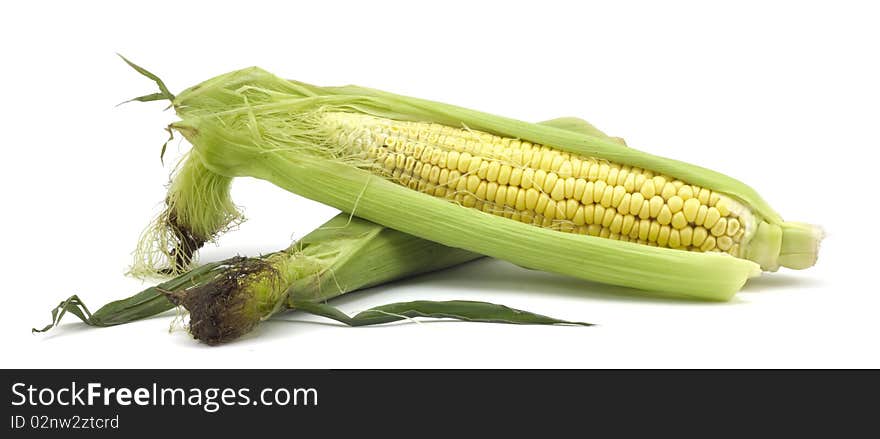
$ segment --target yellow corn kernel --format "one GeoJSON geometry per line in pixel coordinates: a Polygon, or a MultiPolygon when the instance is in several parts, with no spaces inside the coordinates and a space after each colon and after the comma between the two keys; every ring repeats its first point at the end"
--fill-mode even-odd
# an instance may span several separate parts
{"type": "Polygon", "coordinates": [[[585,210],[583,206],[579,205],[576,211],[571,220],[576,226],[581,226],[585,224],[585,210]]]}
{"type": "Polygon", "coordinates": [[[512,170],[512,168],[508,165],[502,165],[499,171],[498,180],[499,184],[508,184],[512,170]]]}
{"type": "Polygon", "coordinates": [[[544,213],[545,218],[551,221],[556,218],[557,210],[557,204],[555,200],[550,199],[547,203],[544,213]]]}
{"type": "Polygon", "coordinates": [[[727,222],[727,226],[726,235],[734,237],[740,230],[741,225],[737,218],[729,218],[727,222]]]}
{"type": "Polygon", "coordinates": [[[610,169],[610,165],[608,163],[602,162],[604,163],[600,163],[599,168],[598,179],[607,182],[608,177],[610,169]]]}
{"type": "Polygon", "coordinates": [[[547,205],[550,200],[549,196],[545,193],[540,193],[538,197],[537,203],[535,207],[536,212],[537,212],[541,213],[545,211],[547,205]]]}
{"type": "Polygon", "coordinates": [[[700,247],[700,250],[705,251],[703,252],[709,251],[715,248],[716,242],[716,238],[713,236],[708,236],[700,247]]]}
{"type": "Polygon", "coordinates": [[[709,235],[708,231],[702,227],[696,227],[693,232],[692,245],[698,247],[702,246],[702,245],[708,237],[709,235]]]}
{"type": "Polygon", "coordinates": [[[565,199],[574,199],[574,192],[576,179],[572,177],[567,177],[565,180],[563,195],[565,199]]]}
{"type": "Polygon", "coordinates": [[[648,219],[651,217],[650,212],[650,201],[646,200],[642,202],[642,205],[639,211],[638,215],[640,219],[648,219]]]}
{"type": "Polygon", "coordinates": [[[602,227],[610,228],[617,214],[616,210],[613,208],[607,208],[604,213],[602,220],[602,227]]]}
{"type": "Polygon", "coordinates": [[[629,211],[634,214],[638,214],[641,210],[643,203],[645,200],[644,196],[640,192],[636,192],[631,195],[629,211]]]}
{"type": "Polygon", "coordinates": [[[611,196],[610,205],[616,208],[620,205],[626,193],[626,192],[623,186],[614,186],[613,191],[611,196]]]}
{"type": "Polygon", "coordinates": [[[632,193],[634,190],[636,186],[636,175],[632,173],[630,173],[626,178],[626,179],[623,184],[623,185],[625,189],[628,193],[632,193]]]}
{"type": "Polygon", "coordinates": [[[686,247],[690,246],[692,243],[694,229],[690,226],[687,226],[679,231],[681,246],[686,247]]]}
{"type": "Polygon", "coordinates": [[[660,232],[661,227],[659,223],[652,221],[650,223],[648,237],[649,242],[656,242],[660,232]]]}
{"type": "Polygon", "coordinates": [[[635,217],[628,214],[623,217],[621,224],[621,233],[628,235],[632,230],[635,223],[635,217]]]}
{"type": "Polygon", "coordinates": [[[611,207],[612,203],[614,188],[613,186],[608,185],[603,192],[602,196],[599,202],[605,207],[607,208],[611,207]]]}
{"type": "Polygon", "coordinates": [[[676,195],[674,195],[667,200],[667,204],[672,214],[674,214],[682,210],[683,206],[684,200],[676,195]]]}
{"type": "Polygon", "coordinates": [[[522,186],[522,182],[523,172],[522,168],[517,167],[513,167],[510,174],[509,179],[509,184],[516,186],[522,186]]]}
{"type": "Polygon", "coordinates": [[[615,213],[608,228],[611,229],[611,233],[620,233],[623,229],[623,215],[619,214],[620,213],[615,213]]]}
{"type": "Polygon", "coordinates": [[[682,211],[684,215],[687,222],[691,223],[695,223],[698,211],[701,205],[699,201],[695,198],[691,198],[684,201],[682,211]]]}
{"type": "Polygon", "coordinates": [[[592,202],[595,203],[600,203],[601,200],[604,194],[605,188],[607,187],[607,183],[602,180],[597,180],[594,185],[593,197],[592,202]]]}
{"type": "Polygon", "coordinates": [[[632,227],[629,232],[629,237],[633,240],[637,240],[639,236],[640,229],[639,227],[639,223],[640,221],[634,217],[633,218],[633,222],[632,227]]]}
{"type": "Polygon", "coordinates": [[[710,229],[721,219],[721,215],[719,211],[714,207],[709,207],[706,218],[703,223],[704,227],[710,229]]]}
{"type": "Polygon", "coordinates": [[[639,240],[644,241],[648,241],[651,226],[653,223],[652,221],[642,220],[639,224],[639,231],[638,236],[639,240]]]}
{"type": "Polygon", "coordinates": [[[585,190],[587,186],[586,180],[582,178],[577,178],[575,181],[572,197],[577,200],[581,200],[583,196],[585,190]]]}
{"type": "Polygon", "coordinates": [[[591,204],[587,205],[585,205],[584,210],[584,216],[585,224],[589,225],[594,224],[595,210],[595,205],[591,204]]]}
{"type": "Polygon", "coordinates": [[[661,210],[665,205],[664,201],[661,196],[654,196],[649,200],[650,213],[650,217],[655,218],[659,215],[661,210]]]}
{"type": "Polygon", "coordinates": [[[564,205],[565,207],[565,218],[569,220],[573,219],[575,214],[580,206],[580,203],[572,199],[566,200],[564,205]]]}
{"type": "Polygon", "coordinates": [[[558,167],[558,175],[562,178],[567,179],[572,176],[572,166],[571,162],[566,160],[567,161],[562,161],[558,167]]]}
{"type": "Polygon", "coordinates": [[[725,235],[727,227],[727,220],[724,218],[720,218],[716,223],[710,230],[713,236],[719,237],[720,236],[725,235]]]}
{"type": "Polygon", "coordinates": [[[504,205],[511,207],[515,207],[517,196],[520,190],[520,188],[513,186],[508,186],[507,194],[504,205]]]}
{"type": "Polygon", "coordinates": [[[548,194],[552,193],[554,188],[556,188],[556,182],[559,180],[559,176],[554,172],[548,172],[544,179],[544,180],[541,184],[541,189],[548,194]]]}
{"type": "MultiPolygon", "coordinates": [[[[535,171],[531,168],[527,168],[523,170],[521,185],[522,189],[528,189],[534,187],[534,175],[535,171]]],[[[497,179],[497,173],[496,176],[497,179]]],[[[487,177],[488,179],[488,174],[487,177]]]]}
{"type": "Polygon", "coordinates": [[[679,230],[671,229],[669,237],[668,244],[670,248],[680,248],[681,246],[680,234],[679,230]]]}
{"type": "Polygon", "coordinates": [[[640,192],[645,199],[650,199],[656,195],[654,184],[652,180],[646,180],[641,187],[640,192]]]}
{"type": "Polygon", "coordinates": [[[667,182],[666,178],[660,175],[658,175],[652,178],[655,194],[661,195],[665,186],[667,182]]]}
{"type": "Polygon", "coordinates": [[[658,245],[663,246],[667,246],[669,238],[671,232],[671,228],[667,225],[661,226],[657,237],[657,241],[658,245]]]}
{"type": "Polygon", "coordinates": [[[672,219],[672,214],[668,206],[669,205],[663,205],[660,211],[657,216],[657,221],[662,225],[669,225],[672,219]]]}
{"type": "Polygon", "coordinates": [[[581,199],[581,203],[586,205],[587,204],[593,204],[593,193],[595,189],[595,184],[591,181],[586,183],[584,192],[581,199]]]}
{"type": "Polygon", "coordinates": [[[677,194],[677,189],[673,183],[666,183],[660,193],[662,197],[666,200],[670,199],[677,194]]]}
{"type": "Polygon", "coordinates": [[[694,193],[692,187],[687,185],[683,185],[678,191],[677,196],[683,200],[684,201],[688,201],[686,200],[691,199],[694,197],[694,193]]]}
{"type": "Polygon", "coordinates": [[[629,193],[625,193],[623,197],[617,207],[618,211],[624,214],[630,213],[629,209],[630,209],[632,195],[629,193]]]}
{"type": "Polygon", "coordinates": [[[515,203],[515,208],[519,211],[525,210],[526,206],[525,200],[526,196],[526,190],[518,189],[516,194],[515,203]]]}
{"type": "Polygon", "coordinates": [[[606,209],[603,206],[599,205],[595,205],[593,221],[594,224],[598,224],[601,225],[604,218],[605,213],[606,209]]]}
{"type": "Polygon", "coordinates": [[[679,211],[672,216],[671,222],[672,226],[676,229],[682,229],[687,226],[688,223],[683,212],[679,211]]]}
{"type": "Polygon", "coordinates": [[[553,187],[549,193],[550,193],[551,198],[558,202],[565,200],[565,180],[558,179],[553,187]]]}
{"type": "Polygon", "coordinates": [[[694,222],[695,225],[703,225],[708,214],[708,207],[705,205],[701,205],[698,209],[694,222]]]}

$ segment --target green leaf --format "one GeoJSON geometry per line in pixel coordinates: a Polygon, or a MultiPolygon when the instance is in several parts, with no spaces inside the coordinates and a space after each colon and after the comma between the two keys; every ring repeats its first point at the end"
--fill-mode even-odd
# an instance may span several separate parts
{"type": "Polygon", "coordinates": [[[127,100],[117,105],[118,106],[132,101],[145,102],[168,99],[164,94],[158,92],[150,94],[141,96],[127,100]]]}
{"type": "Polygon", "coordinates": [[[224,269],[232,260],[223,261],[206,264],[182,275],[158,285],[150,287],[130,297],[108,303],[92,314],[87,307],[78,296],[74,295],[63,301],[51,311],[52,321],[41,329],[33,328],[31,332],[45,332],[57,326],[66,313],[72,313],[89,326],[104,327],[128,323],[150,317],[174,308],[174,304],[168,300],[165,293],[182,289],[198,284],[214,277],[218,271],[224,269]]]}
{"type": "Polygon", "coordinates": [[[174,100],[174,96],[168,89],[160,78],[154,74],[132,62],[120,54],[117,54],[121,59],[140,74],[154,81],[157,85],[160,91],[161,92],[142,96],[130,100],[125,102],[136,101],[144,102],[149,101],[166,99],[170,101],[174,100]]]}
{"type": "Polygon", "coordinates": [[[539,122],[539,124],[566,130],[573,132],[596,137],[607,138],[607,135],[586,120],[574,117],[562,117],[558,118],[539,122]]]}
{"type": "Polygon", "coordinates": [[[163,144],[161,148],[160,155],[160,162],[164,167],[164,155],[166,152],[168,143],[170,143],[174,138],[173,132],[170,128],[166,127],[166,130],[169,134],[169,138],[163,144]]]}
{"type": "Polygon", "coordinates": [[[52,322],[41,329],[32,328],[32,332],[45,332],[56,326],[64,315],[69,312],[75,315],[88,324],[93,326],[92,319],[92,315],[83,302],[79,299],[77,295],[74,295],[63,301],[55,308],[51,311],[52,317],[52,322]]]}
{"type": "MultiPolygon", "coordinates": [[[[120,54],[116,53],[120,58],[140,74],[154,81],[157,85],[160,91],[155,93],[144,95],[127,100],[117,105],[122,105],[126,103],[135,101],[140,102],[147,102],[161,100],[173,101],[175,97],[168,89],[160,78],[154,74],[132,62],[120,54]]],[[[160,154],[160,162],[164,165],[164,155],[167,149],[167,145],[173,138],[173,132],[168,128],[165,130],[169,132],[170,137],[162,146],[160,154]]]]}
{"type": "Polygon", "coordinates": [[[466,321],[496,323],[536,325],[552,325],[561,324],[566,325],[593,326],[589,323],[567,321],[487,302],[456,300],[452,301],[420,301],[393,303],[368,309],[351,317],[334,307],[324,303],[312,302],[297,302],[293,304],[293,309],[335,320],[350,326],[363,326],[380,324],[418,317],[437,318],[445,318],[466,321]]]}

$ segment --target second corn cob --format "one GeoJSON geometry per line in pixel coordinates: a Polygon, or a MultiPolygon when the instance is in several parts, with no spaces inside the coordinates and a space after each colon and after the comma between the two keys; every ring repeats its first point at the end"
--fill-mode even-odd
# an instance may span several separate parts
{"type": "Polygon", "coordinates": [[[339,214],[286,250],[254,258],[235,257],[224,261],[210,263],[125,299],[111,302],[92,314],[76,295],[61,303],[52,312],[53,322],[35,332],[44,332],[57,325],[68,311],[90,326],[111,326],[143,319],[181,305],[190,313],[188,331],[198,340],[213,345],[231,341],[253,330],[259,323],[277,313],[288,310],[297,310],[337,320],[352,326],[370,325],[417,317],[448,318],[472,321],[520,324],[587,324],[556,319],[491,303],[471,301],[422,301],[395,303],[372,308],[350,317],[324,302],[345,293],[400,279],[457,265],[481,257],[476,254],[413,237],[346,214],[339,214]]]}

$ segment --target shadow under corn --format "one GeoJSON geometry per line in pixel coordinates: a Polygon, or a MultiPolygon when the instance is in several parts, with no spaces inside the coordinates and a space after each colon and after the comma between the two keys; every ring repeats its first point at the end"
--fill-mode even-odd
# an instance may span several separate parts
{"type": "Polygon", "coordinates": [[[804,289],[820,287],[826,284],[821,280],[805,276],[799,273],[792,273],[788,272],[780,273],[765,273],[758,277],[749,280],[740,292],[749,293],[762,293],[777,290],[796,288],[802,288],[804,289]]]}

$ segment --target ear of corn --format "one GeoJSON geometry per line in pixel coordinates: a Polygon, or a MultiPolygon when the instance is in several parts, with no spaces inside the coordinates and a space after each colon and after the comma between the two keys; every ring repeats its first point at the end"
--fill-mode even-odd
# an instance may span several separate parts
{"type": "Polygon", "coordinates": [[[196,339],[212,345],[232,340],[251,331],[262,321],[283,310],[297,310],[337,320],[351,326],[375,325],[408,318],[428,317],[499,323],[528,324],[587,324],[561,320],[486,302],[466,301],[422,301],[394,303],[372,308],[350,317],[324,302],[342,294],[403,278],[442,269],[479,258],[477,254],[428,241],[341,213],[286,250],[255,258],[236,257],[225,261],[210,263],[130,297],[109,303],[93,314],[77,296],[70,297],[52,311],[52,323],[34,332],[44,332],[56,326],[67,312],[75,315],[88,325],[104,327],[122,324],[146,318],[171,309],[176,304],[184,306],[190,313],[189,330],[196,339]]]}
{"type": "Polygon", "coordinates": [[[111,302],[92,314],[77,296],[70,297],[52,311],[52,323],[33,332],[44,332],[57,325],[66,313],[72,313],[88,325],[103,327],[133,322],[169,310],[177,303],[190,311],[189,330],[196,339],[212,345],[233,340],[251,331],[262,321],[278,312],[290,309],[330,318],[352,326],[374,325],[414,317],[448,318],[470,321],[521,324],[587,324],[561,320],[486,302],[466,301],[422,301],[395,303],[368,309],[352,317],[323,302],[344,293],[407,277],[445,268],[476,259],[479,255],[421,239],[341,213],[286,250],[254,258],[235,257],[225,261],[210,263],[125,299],[111,302]]]}
{"type": "Polygon", "coordinates": [[[209,344],[217,344],[237,338],[250,331],[263,320],[280,311],[290,309],[310,310],[304,303],[322,302],[345,293],[403,278],[452,266],[478,258],[480,255],[417,238],[346,214],[339,214],[286,250],[256,259],[242,259],[229,267],[211,281],[172,293],[171,300],[185,307],[190,313],[189,328],[194,337],[209,344]]]}
{"type": "Polygon", "coordinates": [[[191,321],[193,334],[203,339],[227,340],[247,332],[261,320],[280,310],[292,308],[294,303],[325,301],[345,293],[416,275],[446,268],[479,258],[480,255],[417,238],[346,214],[339,214],[286,249],[256,258],[235,257],[224,261],[208,263],[128,298],[111,302],[92,314],[76,295],[64,301],[52,311],[53,322],[39,331],[45,331],[57,325],[65,313],[70,312],[91,326],[111,326],[139,320],[172,309],[175,302],[188,304],[197,313],[191,321]]]}
{"type": "Polygon", "coordinates": [[[704,168],[638,151],[569,121],[532,124],[447,105],[356,87],[319,87],[280,79],[254,67],[215,78],[183,92],[172,101],[181,120],[171,126],[189,139],[202,166],[225,177],[251,176],[268,180],[284,188],[392,228],[448,245],[503,259],[528,267],[651,291],[718,300],[728,299],[752,276],[785,264],[801,269],[814,263],[821,234],[817,228],[784,222],[755,191],[739,181],[704,168]]]}

